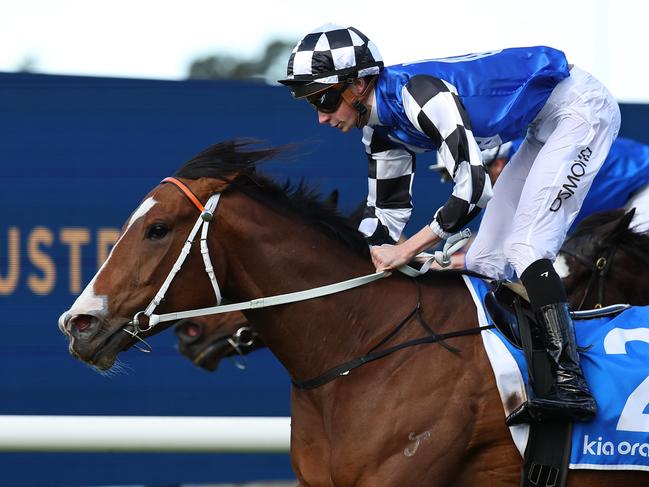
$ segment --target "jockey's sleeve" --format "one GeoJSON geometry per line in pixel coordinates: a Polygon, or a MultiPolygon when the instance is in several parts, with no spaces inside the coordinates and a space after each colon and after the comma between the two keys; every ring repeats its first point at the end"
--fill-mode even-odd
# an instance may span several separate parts
{"type": "Polygon", "coordinates": [[[410,217],[412,209],[411,187],[414,174],[414,168],[415,158],[413,153],[387,140],[374,131],[373,127],[365,126],[363,130],[363,140],[368,160],[368,193],[365,210],[359,228],[371,245],[380,245],[384,243],[396,243],[410,217]]]}
{"type": "Polygon", "coordinates": [[[443,206],[437,210],[429,226],[440,238],[446,238],[458,231],[476,215],[487,203],[492,195],[491,183],[483,166],[479,148],[474,138],[468,114],[461,101],[454,86],[441,79],[425,75],[418,75],[412,77],[403,88],[402,93],[403,105],[407,116],[414,127],[429,137],[438,149],[438,157],[452,177],[455,183],[452,194],[443,206]]]}

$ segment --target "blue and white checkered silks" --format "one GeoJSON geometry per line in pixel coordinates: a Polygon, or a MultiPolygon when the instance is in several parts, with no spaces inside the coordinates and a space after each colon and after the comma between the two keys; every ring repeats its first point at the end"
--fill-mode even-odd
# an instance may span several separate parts
{"type": "MultiPolygon", "coordinates": [[[[581,364],[586,378],[598,404],[599,412],[594,420],[586,423],[574,423],[570,463],[570,469],[627,470],[649,470],[649,359],[649,306],[631,308],[615,317],[575,322],[577,344],[587,350],[581,354],[581,364]]],[[[527,380],[527,371],[522,351],[514,347],[496,330],[482,331],[483,342],[496,377],[496,381],[506,414],[525,400],[525,384],[527,380]]],[[[488,287],[480,279],[463,276],[476,305],[480,325],[491,324],[482,305],[488,287]]],[[[522,456],[528,440],[529,426],[521,425],[510,428],[513,439],[522,456]]]]}

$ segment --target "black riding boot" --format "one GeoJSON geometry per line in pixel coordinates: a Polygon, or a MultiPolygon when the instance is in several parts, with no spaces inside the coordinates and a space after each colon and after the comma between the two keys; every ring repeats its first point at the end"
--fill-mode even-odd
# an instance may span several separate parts
{"type": "Polygon", "coordinates": [[[552,384],[545,390],[529,394],[527,409],[532,419],[539,421],[555,417],[561,417],[578,421],[588,421],[597,413],[597,405],[583,376],[578,355],[573,324],[569,312],[563,284],[549,260],[544,259],[535,262],[527,268],[520,278],[525,286],[540,329],[550,362],[553,378],[552,384]]]}
{"type": "Polygon", "coordinates": [[[580,421],[587,421],[593,418],[597,411],[597,405],[584,378],[579,361],[572,321],[570,317],[567,303],[556,303],[544,306],[536,311],[537,322],[542,329],[546,350],[551,363],[554,380],[548,391],[528,399],[528,404],[530,415],[537,420],[541,420],[545,417],[562,417],[580,421]]]}

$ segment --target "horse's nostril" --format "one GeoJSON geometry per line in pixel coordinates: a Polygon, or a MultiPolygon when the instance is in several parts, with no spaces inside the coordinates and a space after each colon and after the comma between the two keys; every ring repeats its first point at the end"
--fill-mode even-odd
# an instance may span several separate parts
{"type": "Polygon", "coordinates": [[[85,331],[90,327],[91,323],[90,317],[84,316],[83,317],[79,317],[79,319],[75,320],[74,325],[75,326],[77,331],[81,331],[81,332],[85,331]]]}
{"type": "Polygon", "coordinates": [[[186,334],[191,337],[196,337],[200,335],[200,327],[194,323],[193,323],[186,325],[185,330],[186,334]]]}
{"type": "Polygon", "coordinates": [[[183,321],[176,326],[176,332],[180,339],[188,342],[193,341],[199,338],[202,334],[202,327],[200,324],[190,321],[183,321]]]}
{"type": "Polygon", "coordinates": [[[99,325],[99,321],[97,318],[90,315],[78,315],[71,318],[69,322],[70,333],[77,337],[87,337],[92,334],[97,330],[99,325]]]}

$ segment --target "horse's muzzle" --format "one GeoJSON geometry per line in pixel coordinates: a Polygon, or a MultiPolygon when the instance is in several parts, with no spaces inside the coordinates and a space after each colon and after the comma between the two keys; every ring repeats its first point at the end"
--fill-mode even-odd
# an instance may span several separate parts
{"type": "Polygon", "coordinates": [[[66,335],[67,335],[66,329],[66,325],[69,318],[69,312],[65,310],[60,316],[58,320],[58,327],[61,332],[66,335]]]}

